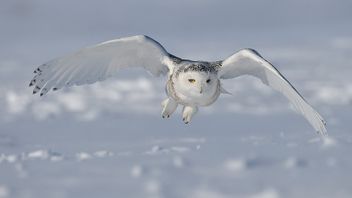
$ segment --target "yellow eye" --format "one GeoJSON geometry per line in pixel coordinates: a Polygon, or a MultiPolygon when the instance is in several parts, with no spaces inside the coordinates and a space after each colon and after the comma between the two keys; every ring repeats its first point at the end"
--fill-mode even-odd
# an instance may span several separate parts
{"type": "Polygon", "coordinates": [[[189,79],[187,80],[191,83],[195,83],[196,80],[194,79],[189,79]]]}

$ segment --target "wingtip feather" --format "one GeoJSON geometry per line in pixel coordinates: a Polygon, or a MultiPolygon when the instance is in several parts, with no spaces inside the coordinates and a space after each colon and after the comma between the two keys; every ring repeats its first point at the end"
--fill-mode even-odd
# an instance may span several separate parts
{"type": "Polygon", "coordinates": [[[36,82],[36,79],[32,79],[30,83],[29,82],[29,87],[33,86],[36,82]]]}
{"type": "Polygon", "coordinates": [[[327,129],[326,128],[326,123],[327,125],[326,121],[322,120],[321,121],[321,126],[320,124],[318,131],[317,129],[317,133],[323,137],[328,137],[327,129]]]}

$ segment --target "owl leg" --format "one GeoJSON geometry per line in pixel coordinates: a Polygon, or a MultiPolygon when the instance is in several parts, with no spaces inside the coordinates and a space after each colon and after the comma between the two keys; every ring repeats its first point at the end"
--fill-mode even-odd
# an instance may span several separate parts
{"type": "Polygon", "coordinates": [[[192,117],[192,116],[196,114],[198,110],[198,107],[196,106],[184,106],[183,111],[183,122],[184,120],[185,124],[187,124],[191,121],[192,117]]]}
{"type": "Polygon", "coordinates": [[[175,111],[178,105],[173,99],[168,98],[166,99],[161,103],[162,107],[162,118],[169,118],[171,114],[175,111]]]}

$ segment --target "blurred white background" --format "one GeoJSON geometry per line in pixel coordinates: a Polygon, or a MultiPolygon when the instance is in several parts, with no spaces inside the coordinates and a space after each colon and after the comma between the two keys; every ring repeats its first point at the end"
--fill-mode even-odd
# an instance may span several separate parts
{"type": "Polygon", "coordinates": [[[350,181],[352,161],[348,158],[351,149],[352,59],[352,2],[347,0],[279,1],[275,0],[257,1],[219,1],[197,0],[165,1],[157,0],[143,1],[31,0],[0,0],[0,197],[110,197],[114,196],[133,197],[208,197],[216,198],[243,197],[348,197],[352,194],[350,181]],[[313,129],[294,111],[283,97],[263,85],[256,79],[244,77],[224,82],[226,87],[234,96],[222,96],[214,106],[202,109],[190,126],[184,126],[180,116],[176,114],[169,120],[160,119],[160,101],[164,98],[164,78],[153,78],[143,71],[122,71],[120,75],[103,83],[61,90],[42,98],[31,95],[31,89],[27,87],[35,67],[51,59],[67,54],[84,47],[108,40],[138,34],[145,34],[157,40],[171,53],[184,58],[200,60],[221,60],[242,48],[254,48],[275,65],[302,94],[327,120],[330,137],[324,141],[315,136],[313,129]]]}

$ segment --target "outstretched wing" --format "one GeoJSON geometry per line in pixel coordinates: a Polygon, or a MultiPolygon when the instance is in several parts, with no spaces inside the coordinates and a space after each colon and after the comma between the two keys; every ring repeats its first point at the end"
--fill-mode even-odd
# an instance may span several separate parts
{"type": "Polygon", "coordinates": [[[158,42],[147,36],[142,35],[129,37],[108,41],[91,47],[85,48],[70,55],[53,60],[38,67],[34,72],[36,74],[30,83],[30,86],[34,86],[33,94],[41,91],[40,95],[42,96],[52,89],[55,90],[59,89],[65,86],[88,84],[103,80],[117,73],[118,70],[122,68],[135,67],[143,67],[153,75],[158,76],[161,74],[166,74],[173,66],[169,60],[174,59],[177,58],[167,52],[158,42]]]}
{"type": "Polygon", "coordinates": [[[319,134],[323,135],[327,135],[327,131],[325,127],[326,124],[322,117],[311,107],[297,91],[274,66],[263,58],[259,53],[254,50],[250,49],[243,49],[223,61],[218,73],[219,77],[224,79],[233,78],[243,75],[249,75],[254,76],[258,78],[265,84],[271,87],[280,92],[288,98],[299,111],[309,122],[319,134]]]}

